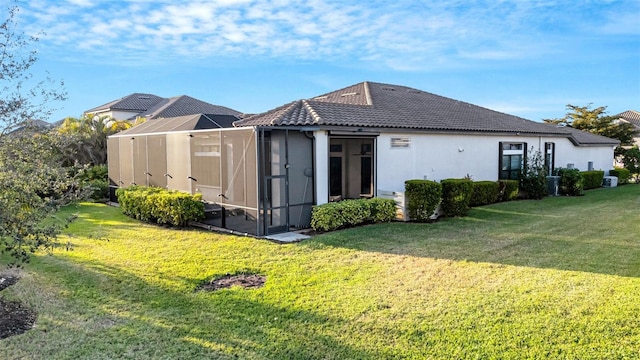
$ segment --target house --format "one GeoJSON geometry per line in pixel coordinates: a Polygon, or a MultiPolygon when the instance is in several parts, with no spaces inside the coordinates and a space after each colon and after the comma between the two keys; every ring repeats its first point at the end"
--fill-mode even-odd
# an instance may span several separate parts
{"type": "Polygon", "coordinates": [[[613,116],[616,120],[614,121],[621,121],[626,122],[631,124],[635,127],[636,131],[636,135],[634,138],[634,143],[640,147],[640,112],[633,110],[629,110],[622,113],[613,116]]]}
{"type": "Polygon", "coordinates": [[[94,108],[85,111],[85,114],[93,114],[99,116],[107,116],[119,120],[134,120],[140,117],[145,118],[148,120],[162,118],[170,118],[188,115],[201,114],[211,114],[235,116],[238,117],[241,113],[237,111],[223,106],[215,105],[184,95],[168,98],[163,98],[152,94],[134,93],[129,95],[94,108]]]}
{"type": "Polygon", "coordinates": [[[531,151],[541,151],[547,168],[566,167],[609,170],[612,166],[614,149],[619,141],[565,127],[550,126],[408,87],[371,82],[364,82],[312,98],[292,102],[269,111],[236,121],[233,129],[184,129],[173,131],[123,132],[109,138],[109,174],[112,186],[126,186],[131,183],[150,184],[202,194],[204,200],[218,207],[212,210],[214,225],[261,236],[287,231],[292,228],[309,227],[312,205],[350,198],[374,197],[381,191],[404,191],[404,181],[411,179],[438,180],[471,176],[476,180],[515,179],[531,151]]]}

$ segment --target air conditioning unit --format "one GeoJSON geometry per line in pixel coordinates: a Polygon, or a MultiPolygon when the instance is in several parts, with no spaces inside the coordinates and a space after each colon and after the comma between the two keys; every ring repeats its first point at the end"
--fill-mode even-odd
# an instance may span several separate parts
{"type": "Polygon", "coordinates": [[[618,178],[615,176],[605,176],[603,179],[603,187],[617,187],[618,182],[618,178]]]}
{"type": "Polygon", "coordinates": [[[559,192],[560,176],[547,176],[547,191],[549,196],[558,196],[559,192]]]}

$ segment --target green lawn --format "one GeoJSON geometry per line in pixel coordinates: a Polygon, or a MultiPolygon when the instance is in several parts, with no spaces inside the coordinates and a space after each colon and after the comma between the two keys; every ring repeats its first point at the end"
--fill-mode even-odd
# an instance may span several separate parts
{"type": "Polygon", "coordinates": [[[279,245],[263,240],[218,234],[196,230],[176,230],[141,224],[121,215],[119,209],[88,203],[65,211],[80,214],[60,241],[71,244],[73,250],[57,249],[52,256],[37,255],[21,274],[21,281],[1,293],[5,298],[22,301],[39,312],[35,328],[22,335],[0,340],[0,358],[5,359],[187,359],[210,358],[275,359],[374,359],[386,358],[447,359],[640,359],[640,185],[627,185],[619,188],[591,190],[583,197],[511,202],[473,209],[468,217],[442,220],[433,224],[384,224],[328,233],[297,244],[279,245]],[[219,275],[248,271],[268,276],[264,288],[249,290],[235,288],[209,292],[194,292],[199,283],[219,275]]]}

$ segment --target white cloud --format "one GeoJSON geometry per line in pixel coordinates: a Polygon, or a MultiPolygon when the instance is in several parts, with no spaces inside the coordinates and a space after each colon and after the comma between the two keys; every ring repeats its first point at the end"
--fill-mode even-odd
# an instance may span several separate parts
{"type": "MultiPolygon", "coordinates": [[[[172,56],[232,58],[251,56],[278,58],[322,59],[329,61],[342,61],[345,57],[356,61],[379,60],[396,69],[411,69],[459,65],[468,60],[497,61],[540,57],[555,50],[554,27],[562,26],[570,29],[583,22],[588,11],[575,5],[551,2],[500,2],[488,1],[475,3],[453,0],[433,2],[402,0],[391,3],[373,0],[367,2],[271,0],[175,1],[130,0],[126,1],[86,0],[69,0],[63,5],[52,5],[53,1],[34,0],[27,9],[33,25],[47,30],[46,43],[65,48],[66,52],[93,50],[108,52],[109,56],[101,59],[115,62],[136,57],[150,61],[171,61],[172,56]]],[[[628,28],[638,24],[630,14],[617,19],[621,27],[628,28]]],[[[618,29],[614,23],[608,23],[600,31],[614,32],[618,29]]]]}

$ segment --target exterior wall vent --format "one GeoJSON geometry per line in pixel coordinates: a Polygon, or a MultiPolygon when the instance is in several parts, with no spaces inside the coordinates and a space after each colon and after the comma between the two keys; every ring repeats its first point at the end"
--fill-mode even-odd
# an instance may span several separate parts
{"type": "Polygon", "coordinates": [[[390,140],[391,148],[409,148],[411,143],[411,138],[409,137],[392,137],[390,140]]]}

